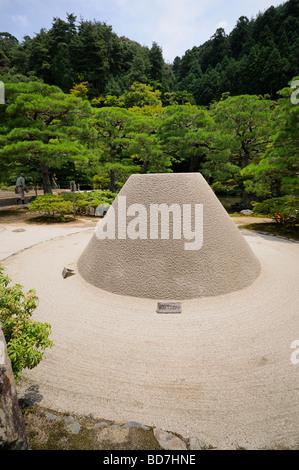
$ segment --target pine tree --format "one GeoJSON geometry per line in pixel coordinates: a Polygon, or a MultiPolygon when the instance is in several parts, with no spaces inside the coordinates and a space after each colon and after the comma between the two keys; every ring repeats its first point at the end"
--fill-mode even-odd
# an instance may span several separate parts
{"type": "Polygon", "coordinates": [[[163,70],[164,62],[161,47],[155,42],[153,42],[152,46],[149,52],[150,70],[150,78],[155,81],[161,82],[163,77],[163,70]]]}

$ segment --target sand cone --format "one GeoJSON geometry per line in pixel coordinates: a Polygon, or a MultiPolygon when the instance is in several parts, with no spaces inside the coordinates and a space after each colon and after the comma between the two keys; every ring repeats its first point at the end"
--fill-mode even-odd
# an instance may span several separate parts
{"type": "Polygon", "coordinates": [[[222,295],[245,288],[254,282],[260,273],[260,264],[246,241],[201,174],[197,173],[186,174],[162,174],[132,175],[122,189],[78,261],[78,271],[86,281],[104,290],[121,295],[162,300],[179,300],[222,295]],[[170,214],[168,228],[162,221],[161,204],[164,204],[164,215],[170,214]],[[158,219],[153,220],[158,208],[158,219]]]}

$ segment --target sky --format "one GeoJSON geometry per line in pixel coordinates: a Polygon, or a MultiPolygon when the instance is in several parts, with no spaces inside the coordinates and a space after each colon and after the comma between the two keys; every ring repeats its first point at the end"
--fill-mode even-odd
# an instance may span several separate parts
{"type": "Polygon", "coordinates": [[[118,36],[124,36],[150,48],[155,41],[162,48],[164,60],[171,64],[176,56],[182,57],[187,50],[202,44],[213,36],[217,28],[222,27],[228,35],[236,24],[239,16],[246,16],[250,19],[271,6],[277,6],[285,2],[281,0],[253,0],[249,1],[235,0],[89,0],[85,2],[81,0],[0,0],[0,32],[8,32],[21,41],[25,35],[33,37],[39,32],[41,28],[50,29],[55,16],[65,20],[68,12],[76,15],[79,22],[81,18],[85,20],[95,20],[109,24],[118,36]]]}

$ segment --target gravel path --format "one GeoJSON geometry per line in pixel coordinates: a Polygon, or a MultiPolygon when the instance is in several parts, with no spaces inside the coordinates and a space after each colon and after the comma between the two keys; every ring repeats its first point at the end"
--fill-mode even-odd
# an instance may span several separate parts
{"type": "Polygon", "coordinates": [[[53,239],[64,237],[82,231],[92,231],[95,224],[83,224],[78,223],[71,226],[67,224],[63,225],[58,224],[52,226],[34,225],[30,225],[23,223],[12,223],[8,224],[4,224],[0,225],[0,262],[24,250],[53,239]]]}

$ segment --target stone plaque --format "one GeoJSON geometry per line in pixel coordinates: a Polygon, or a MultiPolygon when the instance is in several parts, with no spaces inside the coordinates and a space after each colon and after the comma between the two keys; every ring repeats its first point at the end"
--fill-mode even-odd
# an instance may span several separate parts
{"type": "Polygon", "coordinates": [[[182,311],[181,302],[158,302],[157,307],[157,313],[163,313],[167,314],[172,313],[181,313],[182,311]]]}

